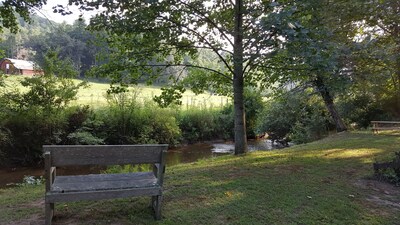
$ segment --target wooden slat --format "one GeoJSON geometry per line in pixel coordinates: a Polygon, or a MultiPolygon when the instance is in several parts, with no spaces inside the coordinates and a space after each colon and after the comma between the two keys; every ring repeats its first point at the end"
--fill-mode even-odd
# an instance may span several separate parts
{"type": "Polygon", "coordinates": [[[135,188],[131,189],[113,190],[96,191],[86,192],[79,192],[61,193],[57,193],[47,192],[45,198],[45,203],[64,202],[69,202],[83,200],[93,200],[108,199],[121,198],[137,196],[150,196],[161,195],[162,191],[162,187],[154,187],[150,188],[148,187],[146,188],[135,188]]]}
{"type": "Polygon", "coordinates": [[[138,188],[155,187],[159,186],[156,178],[152,172],[147,172],[143,173],[119,174],[94,174],[90,175],[68,176],[57,176],[51,188],[52,193],[82,192],[89,191],[101,191],[106,190],[125,189],[138,188]]]}
{"type": "Polygon", "coordinates": [[[375,127],[372,129],[377,130],[399,130],[400,128],[400,127],[375,127]]]}
{"type": "Polygon", "coordinates": [[[380,124],[400,124],[400,121],[371,121],[371,123],[380,124]]]}
{"type": "Polygon", "coordinates": [[[167,150],[168,145],[161,145],[53,145],[47,145],[43,146],[45,152],[50,150],[51,154],[51,162],[52,166],[90,165],[105,165],[128,164],[153,163],[160,163],[162,160],[162,152],[167,150]]]}

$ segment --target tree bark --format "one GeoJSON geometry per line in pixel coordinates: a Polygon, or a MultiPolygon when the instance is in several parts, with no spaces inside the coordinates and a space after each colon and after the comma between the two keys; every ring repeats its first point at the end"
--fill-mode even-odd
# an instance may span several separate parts
{"type": "Polygon", "coordinates": [[[233,48],[234,52],[233,56],[234,70],[233,88],[234,90],[234,111],[235,119],[234,117],[235,141],[235,155],[246,153],[247,151],[246,124],[245,119],[244,96],[244,85],[243,62],[243,20],[242,16],[243,6],[243,0],[235,0],[235,17],[234,40],[234,44],[233,48]]]}
{"type": "Polygon", "coordinates": [[[334,103],[333,98],[327,88],[323,81],[322,77],[317,75],[317,77],[314,81],[314,84],[316,88],[320,94],[333,120],[334,120],[337,132],[340,132],[348,130],[342,119],[337,111],[335,106],[334,103]]]}
{"type": "MultiPolygon", "coordinates": [[[[395,84],[395,87],[397,87],[395,95],[397,100],[395,104],[396,104],[395,108],[396,116],[399,117],[400,117],[400,54],[397,54],[396,56],[396,60],[395,71],[397,80],[397,84],[395,84]]],[[[398,52],[400,52],[400,25],[398,25],[396,30],[395,35],[397,37],[396,50],[398,52]]]]}

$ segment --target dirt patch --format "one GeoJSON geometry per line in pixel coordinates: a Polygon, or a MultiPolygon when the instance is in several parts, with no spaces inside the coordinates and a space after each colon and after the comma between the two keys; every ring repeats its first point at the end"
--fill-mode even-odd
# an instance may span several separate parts
{"type": "Polygon", "coordinates": [[[368,180],[364,179],[362,180],[358,180],[355,184],[356,186],[365,190],[369,190],[369,194],[370,193],[366,199],[368,201],[375,204],[389,207],[396,211],[400,211],[400,187],[397,187],[388,183],[386,183],[374,180],[368,180]]]}
{"type": "Polygon", "coordinates": [[[44,201],[45,203],[44,199],[39,199],[39,200],[24,204],[18,205],[18,208],[43,208],[44,210],[44,201]]]}
{"type": "Polygon", "coordinates": [[[18,221],[11,221],[10,224],[17,225],[40,225],[44,224],[44,216],[42,216],[38,214],[34,214],[29,218],[18,221]]]}

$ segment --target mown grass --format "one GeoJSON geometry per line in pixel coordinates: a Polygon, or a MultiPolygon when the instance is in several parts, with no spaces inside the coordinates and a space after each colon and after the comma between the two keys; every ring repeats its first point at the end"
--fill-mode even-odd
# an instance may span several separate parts
{"type": "MultiPolygon", "coordinates": [[[[55,224],[226,224],[400,224],[400,197],[398,188],[387,184],[381,184],[390,189],[387,191],[374,185],[382,185],[369,179],[373,175],[372,162],[392,159],[395,151],[399,151],[400,136],[386,135],[373,135],[369,133],[341,133],[313,143],[295,146],[284,150],[254,152],[243,156],[224,156],[200,161],[188,164],[182,164],[167,168],[165,183],[163,210],[163,220],[158,222],[154,221],[149,206],[149,198],[133,198],[117,200],[60,204],[56,206],[55,224]],[[370,199],[379,199],[383,201],[374,201],[370,199]],[[360,183],[369,183],[361,186],[360,183]]],[[[43,186],[6,189],[0,190],[0,224],[11,224],[29,219],[42,222],[44,213],[43,205],[37,203],[43,200],[43,186]]]]}
{"type": "MultiPolygon", "coordinates": [[[[107,105],[106,93],[110,86],[109,83],[101,82],[94,82],[93,80],[88,82],[88,87],[80,89],[77,95],[77,100],[73,102],[73,104],[80,105],[88,105],[96,108],[107,105]]],[[[182,107],[187,108],[195,107],[196,108],[206,108],[221,107],[225,105],[231,101],[229,97],[224,96],[220,96],[214,95],[207,93],[196,95],[191,91],[187,90],[182,96],[182,107]]],[[[144,102],[151,99],[155,96],[161,94],[161,87],[155,86],[148,86],[140,84],[130,88],[130,93],[137,95],[138,99],[144,102]]],[[[14,75],[9,77],[5,80],[7,85],[10,87],[16,87],[25,90],[25,87],[20,86],[19,81],[25,77],[23,76],[18,76],[14,75]]],[[[74,79],[75,82],[80,82],[81,80],[74,79]]]]}

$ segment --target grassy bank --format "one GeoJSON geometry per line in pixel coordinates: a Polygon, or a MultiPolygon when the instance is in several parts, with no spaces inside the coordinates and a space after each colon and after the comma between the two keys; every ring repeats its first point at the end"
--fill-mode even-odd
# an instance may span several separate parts
{"type": "MultiPolygon", "coordinates": [[[[137,198],[107,201],[60,204],[56,206],[55,224],[398,224],[400,217],[400,191],[398,187],[368,179],[373,173],[371,164],[376,160],[381,161],[393,158],[395,151],[399,151],[400,137],[387,135],[373,135],[369,133],[341,133],[317,142],[296,146],[283,150],[265,152],[261,151],[238,157],[232,156],[225,156],[167,168],[165,184],[163,211],[163,220],[157,223],[153,220],[151,211],[148,207],[149,198],[137,198]]],[[[44,186],[0,189],[0,224],[42,224],[44,218],[43,195],[44,186]]]]}

